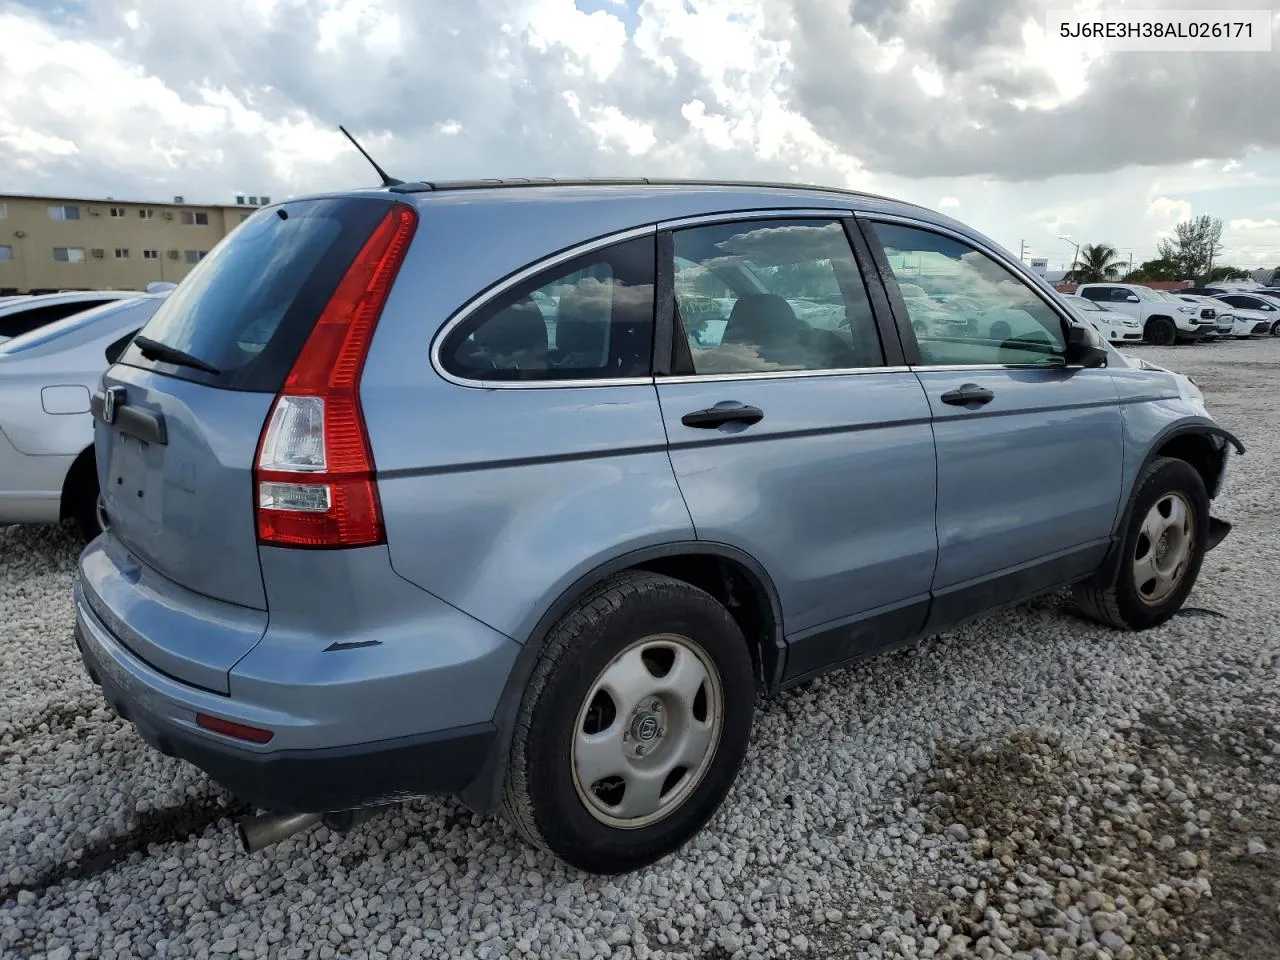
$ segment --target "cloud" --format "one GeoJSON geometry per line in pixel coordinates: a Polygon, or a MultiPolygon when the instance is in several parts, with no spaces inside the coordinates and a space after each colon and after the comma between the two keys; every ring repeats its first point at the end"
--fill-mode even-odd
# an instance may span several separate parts
{"type": "Polygon", "coordinates": [[[1280,180],[1280,126],[1259,122],[1256,105],[1239,92],[1274,88],[1280,60],[1267,54],[1114,55],[1064,46],[1044,34],[1044,11],[1061,0],[592,0],[479,0],[229,0],[197,5],[160,0],[98,0],[49,8],[0,0],[0,162],[5,189],[97,195],[228,198],[238,191],[286,195],[374,182],[366,163],[335,130],[346,124],[391,174],[404,178],[637,174],[799,180],[855,186],[949,209],[963,196],[966,215],[1015,250],[1022,240],[1051,251],[1058,233],[1144,248],[1192,208],[1236,220],[1262,216],[1280,180]],[[1250,185],[1259,192],[1224,206],[1225,192],[1250,185]]]}
{"type": "Polygon", "coordinates": [[[955,209],[961,206],[959,199],[951,196],[944,196],[937,201],[937,208],[941,210],[955,209]]]}

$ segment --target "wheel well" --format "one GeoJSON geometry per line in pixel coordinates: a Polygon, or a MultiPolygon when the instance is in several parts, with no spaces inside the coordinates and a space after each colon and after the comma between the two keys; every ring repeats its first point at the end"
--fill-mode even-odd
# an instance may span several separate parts
{"type": "Polygon", "coordinates": [[[767,688],[778,674],[780,654],[777,638],[780,626],[766,587],[748,567],[729,558],[705,554],[680,554],[656,558],[640,563],[631,568],[661,574],[690,584],[707,592],[727,609],[747,639],[757,677],[767,688]]]}
{"type": "Polygon", "coordinates": [[[1211,497],[1216,491],[1218,482],[1220,478],[1221,462],[1218,449],[1209,435],[1199,432],[1190,432],[1177,435],[1169,439],[1158,448],[1156,455],[1185,461],[1198,471],[1211,497]]]}
{"type": "Polygon", "coordinates": [[[76,498],[84,489],[86,484],[96,480],[96,463],[94,453],[94,447],[91,445],[78,455],[67,472],[63,485],[60,501],[60,519],[65,520],[74,515],[76,498]]]}
{"type": "Polygon", "coordinates": [[[1157,321],[1158,320],[1166,320],[1170,322],[1174,322],[1172,317],[1165,315],[1152,315],[1147,318],[1147,322],[1157,321]]]}

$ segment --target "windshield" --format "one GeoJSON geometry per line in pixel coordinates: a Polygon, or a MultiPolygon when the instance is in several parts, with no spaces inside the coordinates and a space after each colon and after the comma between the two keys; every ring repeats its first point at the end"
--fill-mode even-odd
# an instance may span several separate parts
{"type": "Polygon", "coordinates": [[[1082,297],[1071,295],[1064,297],[1072,306],[1080,310],[1091,312],[1104,312],[1104,308],[1095,302],[1082,297]]]}

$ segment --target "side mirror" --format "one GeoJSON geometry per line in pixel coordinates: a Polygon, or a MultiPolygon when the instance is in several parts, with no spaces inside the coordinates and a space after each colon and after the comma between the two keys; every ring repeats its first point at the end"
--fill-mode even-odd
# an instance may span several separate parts
{"type": "Polygon", "coordinates": [[[1133,303],[1137,303],[1141,302],[1141,298],[1136,295],[1131,293],[1125,297],[1125,301],[1133,303]]]}
{"type": "Polygon", "coordinates": [[[1096,368],[1106,366],[1109,355],[1105,342],[1094,326],[1070,324],[1067,331],[1067,339],[1065,355],[1066,364],[1070,367],[1096,368]]]}

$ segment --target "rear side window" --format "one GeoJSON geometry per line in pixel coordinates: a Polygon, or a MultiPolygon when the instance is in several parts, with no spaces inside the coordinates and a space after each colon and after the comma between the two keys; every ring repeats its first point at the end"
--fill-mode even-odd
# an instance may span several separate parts
{"type": "Polygon", "coordinates": [[[144,356],[136,343],[130,343],[120,358],[122,363],[228,389],[262,392],[278,391],[311,330],[352,261],[389,207],[386,202],[372,198],[331,198],[287,203],[258,211],[215,247],[171,294],[140,334],[215,367],[217,374],[144,356]]]}
{"type": "Polygon", "coordinates": [[[17,337],[57,321],[99,306],[110,301],[96,300],[80,300],[74,302],[54,304],[16,312],[0,317],[0,337],[17,337]]]}
{"type": "Polygon", "coordinates": [[[440,362],[447,372],[463,379],[496,381],[585,380],[647,376],[650,371],[653,333],[655,240],[651,235],[609,246],[548,269],[491,300],[449,333],[440,349],[440,362]]]}

